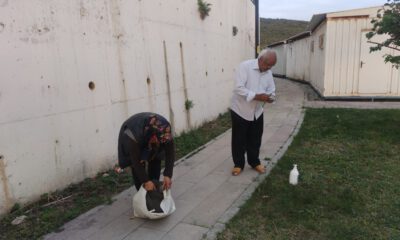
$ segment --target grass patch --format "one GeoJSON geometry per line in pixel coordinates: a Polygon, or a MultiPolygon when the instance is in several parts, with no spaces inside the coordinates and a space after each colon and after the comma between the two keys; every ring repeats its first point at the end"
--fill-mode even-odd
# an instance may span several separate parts
{"type": "Polygon", "coordinates": [[[261,183],[252,196],[239,212],[227,225],[226,230],[218,235],[218,239],[383,239],[400,239],[400,115],[400,110],[365,110],[343,109],[307,109],[305,119],[301,129],[286,153],[262,184],[261,183]],[[293,186],[288,184],[289,173],[294,163],[298,164],[300,174],[299,185],[293,186]]]}
{"type": "MultiPolygon", "coordinates": [[[[101,204],[108,204],[112,203],[112,197],[118,193],[128,188],[132,185],[131,180],[131,174],[124,172],[120,174],[116,174],[113,170],[108,170],[106,174],[102,173],[93,178],[89,178],[77,184],[73,184],[63,190],[43,195],[40,200],[28,206],[22,208],[15,204],[12,212],[0,220],[0,240],[27,239],[37,239],[46,234],[55,231],[62,231],[63,224],[73,219],[92,208],[101,204]],[[26,222],[16,226],[11,225],[12,220],[21,215],[27,215],[26,222]]],[[[213,121],[206,123],[197,129],[182,134],[175,138],[177,154],[178,159],[211,140],[231,127],[230,117],[229,113],[225,113],[213,121]]]]}
{"type": "Polygon", "coordinates": [[[201,127],[191,131],[182,133],[179,137],[175,138],[177,160],[213,139],[221,134],[231,128],[231,123],[230,114],[228,111],[227,113],[219,115],[218,118],[213,121],[208,122],[202,125],[201,127]]]}
{"type": "Polygon", "coordinates": [[[37,239],[45,234],[56,230],[61,231],[60,227],[66,222],[76,217],[94,207],[101,204],[108,204],[112,203],[112,196],[126,189],[131,186],[131,179],[127,173],[117,174],[111,169],[104,178],[102,173],[93,178],[88,178],[77,184],[73,184],[69,186],[64,190],[42,195],[40,200],[28,206],[21,208],[16,205],[11,213],[0,220],[0,227],[1,231],[0,240],[17,239],[37,239]],[[10,225],[16,216],[27,215],[26,222],[16,226],[10,225]]]}

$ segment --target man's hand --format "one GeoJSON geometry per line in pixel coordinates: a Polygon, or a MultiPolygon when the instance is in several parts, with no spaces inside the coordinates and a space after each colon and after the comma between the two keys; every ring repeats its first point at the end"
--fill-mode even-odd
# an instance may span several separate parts
{"type": "Polygon", "coordinates": [[[256,97],[255,95],[254,99],[259,101],[271,103],[274,102],[274,98],[267,94],[256,94],[256,97]]]}
{"type": "Polygon", "coordinates": [[[172,181],[170,177],[166,176],[164,176],[163,181],[163,189],[166,190],[170,189],[172,184],[172,181]]]}
{"type": "Polygon", "coordinates": [[[264,102],[269,102],[270,100],[270,99],[269,95],[265,94],[256,94],[254,98],[256,100],[264,102]]]}
{"type": "Polygon", "coordinates": [[[276,99],[274,95],[269,95],[268,103],[273,103],[276,99]]]}
{"type": "Polygon", "coordinates": [[[151,191],[155,190],[155,186],[153,182],[151,181],[146,181],[148,182],[144,183],[144,187],[146,190],[147,191],[151,191]]]}

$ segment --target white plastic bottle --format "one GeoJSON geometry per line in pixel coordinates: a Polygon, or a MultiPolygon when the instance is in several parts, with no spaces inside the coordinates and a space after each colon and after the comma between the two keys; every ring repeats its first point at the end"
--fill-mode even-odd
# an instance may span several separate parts
{"type": "Polygon", "coordinates": [[[294,166],[290,173],[289,179],[289,183],[293,185],[297,185],[298,183],[298,179],[299,173],[297,168],[297,164],[294,164],[294,166]]]}

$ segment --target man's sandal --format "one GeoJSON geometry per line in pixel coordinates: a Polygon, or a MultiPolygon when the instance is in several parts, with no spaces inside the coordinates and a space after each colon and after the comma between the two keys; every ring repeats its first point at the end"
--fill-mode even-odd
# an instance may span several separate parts
{"type": "Polygon", "coordinates": [[[232,170],[232,175],[235,176],[239,175],[241,173],[242,169],[238,167],[234,167],[232,170]]]}
{"type": "Polygon", "coordinates": [[[262,174],[266,172],[266,168],[265,170],[266,167],[263,165],[260,164],[255,167],[253,169],[259,173],[262,174]]]}

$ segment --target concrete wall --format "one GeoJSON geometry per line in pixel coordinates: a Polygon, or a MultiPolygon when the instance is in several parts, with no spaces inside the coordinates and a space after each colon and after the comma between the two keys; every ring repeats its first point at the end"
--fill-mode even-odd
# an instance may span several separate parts
{"type": "Polygon", "coordinates": [[[26,0],[16,1],[0,0],[0,64],[2,68],[0,75],[0,158],[0,213],[5,213],[15,202],[24,203],[34,200],[43,193],[62,188],[73,182],[77,182],[115,164],[117,153],[117,136],[120,125],[129,116],[140,111],[151,111],[159,113],[170,119],[177,133],[212,119],[229,107],[235,68],[240,61],[254,57],[254,6],[251,1],[235,0],[207,0],[212,4],[210,16],[202,21],[197,10],[197,1],[181,0],[151,0],[141,1],[119,0],[26,0]],[[191,100],[195,106],[188,112],[184,108],[186,100],[191,100]],[[233,25],[239,29],[237,36],[232,35],[233,25]]]}

